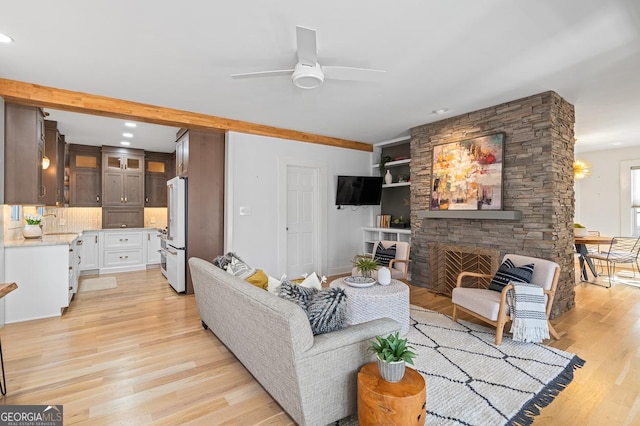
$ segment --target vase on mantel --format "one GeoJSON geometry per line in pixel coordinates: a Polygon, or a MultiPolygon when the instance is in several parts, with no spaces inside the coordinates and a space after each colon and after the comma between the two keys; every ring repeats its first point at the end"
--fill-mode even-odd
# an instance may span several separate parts
{"type": "Polygon", "coordinates": [[[41,225],[30,225],[28,224],[23,226],[23,235],[25,239],[41,238],[42,234],[42,230],[40,226],[41,225]]]}
{"type": "Polygon", "coordinates": [[[388,185],[392,183],[393,179],[392,174],[391,176],[390,170],[387,170],[384,179],[385,179],[385,183],[388,185]]]}

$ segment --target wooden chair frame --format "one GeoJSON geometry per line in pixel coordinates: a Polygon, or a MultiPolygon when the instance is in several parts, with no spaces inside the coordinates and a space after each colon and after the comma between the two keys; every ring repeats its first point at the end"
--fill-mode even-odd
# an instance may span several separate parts
{"type": "MultiPolygon", "coordinates": [[[[502,342],[505,324],[512,321],[506,311],[507,301],[507,291],[513,288],[513,285],[509,284],[502,289],[498,315],[496,322],[479,314],[456,304],[453,305],[453,313],[452,317],[453,321],[457,321],[457,311],[458,309],[486,323],[493,325],[496,329],[496,337],[495,344],[499,346],[502,342]]],[[[556,267],[553,278],[552,284],[550,290],[543,290],[548,297],[546,307],[546,315],[550,334],[556,340],[561,338],[550,322],[549,318],[559,279],[560,272],[560,268],[556,267]]],[[[494,275],[487,274],[483,274],[472,272],[461,272],[458,276],[456,287],[462,287],[462,281],[464,277],[469,277],[486,278],[491,279],[494,275]]],[[[487,291],[494,291],[489,289],[487,285],[487,291]]]]}

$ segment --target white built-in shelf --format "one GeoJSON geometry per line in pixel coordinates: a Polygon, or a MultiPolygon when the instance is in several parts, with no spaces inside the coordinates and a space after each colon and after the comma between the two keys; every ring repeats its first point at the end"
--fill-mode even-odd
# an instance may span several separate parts
{"type": "Polygon", "coordinates": [[[484,219],[507,220],[518,220],[522,216],[520,211],[487,210],[434,210],[432,211],[426,210],[416,212],[418,218],[434,219],[438,218],[443,219],[484,219]]]}
{"type": "MultiPolygon", "coordinates": [[[[392,161],[385,163],[385,167],[396,167],[410,164],[411,160],[412,159],[408,158],[407,159],[392,161]]],[[[377,169],[379,168],[379,164],[373,164],[372,167],[377,169]]]]}
{"type": "Polygon", "coordinates": [[[410,186],[411,184],[411,182],[396,182],[398,183],[384,184],[383,183],[382,188],[389,188],[405,186],[410,186]]]}

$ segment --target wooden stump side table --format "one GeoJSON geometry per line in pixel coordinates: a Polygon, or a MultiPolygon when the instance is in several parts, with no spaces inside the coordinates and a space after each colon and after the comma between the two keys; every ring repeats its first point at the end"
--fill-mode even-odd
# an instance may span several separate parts
{"type": "Polygon", "coordinates": [[[424,425],[426,413],[426,387],[424,377],[412,368],[407,367],[403,379],[396,383],[387,382],[380,376],[376,361],[362,367],[359,372],[357,380],[358,396],[358,419],[360,426],[401,425],[405,426],[418,425],[424,425]]]}

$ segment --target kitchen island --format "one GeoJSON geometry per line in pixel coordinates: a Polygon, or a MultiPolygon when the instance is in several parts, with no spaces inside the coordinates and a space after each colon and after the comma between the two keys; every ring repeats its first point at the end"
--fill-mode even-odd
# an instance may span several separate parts
{"type": "Polygon", "coordinates": [[[71,233],[67,234],[46,235],[36,239],[22,239],[5,241],[5,281],[18,283],[18,289],[5,297],[5,322],[9,323],[56,316],[60,316],[69,303],[73,295],[77,290],[78,277],[77,272],[77,256],[75,252],[75,241],[79,234],[71,233]]]}
{"type": "Polygon", "coordinates": [[[5,322],[10,323],[57,316],[61,316],[70,304],[74,294],[78,291],[78,279],[82,272],[92,274],[140,270],[160,264],[160,258],[158,253],[159,243],[157,236],[160,232],[157,228],[136,228],[134,229],[92,229],[77,233],[72,232],[45,234],[41,238],[31,239],[22,238],[5,241],[5,281],[16,282],[19,288],[5,297],[5,322]]]}

